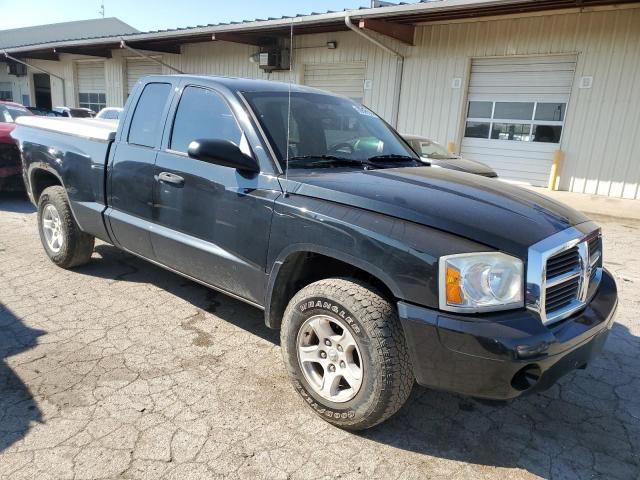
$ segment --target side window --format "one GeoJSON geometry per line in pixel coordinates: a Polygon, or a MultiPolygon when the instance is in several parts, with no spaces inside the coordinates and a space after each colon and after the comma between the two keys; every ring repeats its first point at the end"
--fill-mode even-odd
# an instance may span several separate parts
{"type": "Polygon", "coordinates": [[[182,94],[175,117],[170,144],[170,148],[175,151],[186,152],[190,143],[197,139],[222,139],[229,140],[240,146],[243,135],[228,105],[220,95],[213,91],[197,87],[187,87],[182,94]]]}
{"type": "Polygon", "coordinates": [[[149,83],[145,87],[137,103],[129,130],[128,143],[149,147],[155,147],[159,143],[160,135],[163,126],[162,119],[162,113],[171,92],[171,84],[167,83],[149,83]]]}

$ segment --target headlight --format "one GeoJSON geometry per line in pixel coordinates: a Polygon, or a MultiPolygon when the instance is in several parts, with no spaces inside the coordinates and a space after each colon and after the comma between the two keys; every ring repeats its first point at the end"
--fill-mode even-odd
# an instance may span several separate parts
{"type": "Polygon", "coordinates": [[[519,259],[499,252],[491,253],[482,252],[453,255],[441,257],[439,264],[439,283],[440,287],[439,298],[440,309],[466,313],[501,310],[513,308],[523,307],[524,303],[523,287],[524,283],[523,272],[523,262],[519,259]]]}

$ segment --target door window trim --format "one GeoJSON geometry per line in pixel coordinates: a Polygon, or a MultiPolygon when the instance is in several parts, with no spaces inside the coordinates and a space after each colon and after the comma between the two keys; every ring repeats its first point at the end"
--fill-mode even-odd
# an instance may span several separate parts
{"type": "MultiPolygon", "coordinates": [[[[171,148],[174,130],[177,114],[179,110],[181,101],[185,91],[188,87],[196,88],[212,92],[224,102],[228,109],[236,125],[242,136],[247,137],[246,133],[242,127],[231,105],[223,93],[212,87],[198,84],[188,83],[180,86],[179,90],[174,100],[175,106],[171,111],[171,123],[167,122],[165,132],[166,140],[162,142],[161,150],[170,154],[176,154],[184,157],[189,158],[188,153],[171,148]]],[[[247,145],[253,158],[256,158],[255,154],[248,141],[247,145]]]]}

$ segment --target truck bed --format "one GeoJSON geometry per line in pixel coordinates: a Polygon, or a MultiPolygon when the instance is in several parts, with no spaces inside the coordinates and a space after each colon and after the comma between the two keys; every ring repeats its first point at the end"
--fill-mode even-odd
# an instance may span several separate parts
{"type": "Polygon", "coordinates": [[[107,236],[102,217],[106,204],[105,175],[109,152],[118,126],[117,121],[73,118],[24,117],[17,118],[17,125],[11,135],[19,142],[22,153],[23,170],[28,192],[32,201],[37,203],[42,184],[57,183],[65,187],[76,221],[82,230],[104,240],[107,236]],[[58,181],[51,181],[54,176],[58,181]]]}

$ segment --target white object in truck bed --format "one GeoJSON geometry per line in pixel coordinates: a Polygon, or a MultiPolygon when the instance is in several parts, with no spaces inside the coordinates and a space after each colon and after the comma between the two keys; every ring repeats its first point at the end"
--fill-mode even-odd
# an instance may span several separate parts
{"type": "Polygon", "coordinates": [[[16,124],[25,126],[42,129],[59,133],[68,134],[94,140],[105,141],[105,142],[114,140],[119,121],[81,118],[63,118],[32,116],[21,116],[16,119],[16,124]]]}

